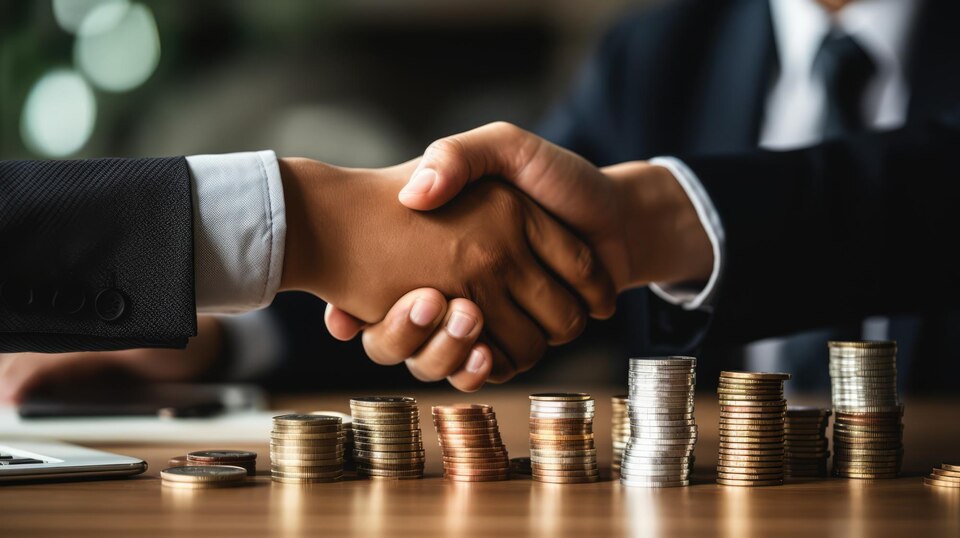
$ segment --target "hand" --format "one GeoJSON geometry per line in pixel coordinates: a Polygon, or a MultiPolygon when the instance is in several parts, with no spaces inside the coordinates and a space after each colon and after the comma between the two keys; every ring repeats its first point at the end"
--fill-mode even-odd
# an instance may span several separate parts
{"type": "MultiPolygon", "coordinates": [[[[591,244],[611,274],[618,290],[644,285],[650,282],[665,283],[707,279],[712,269],[713,257],[711,245],[690,201],[668,170],[641,162],[635,162],[599,169],[580,157],[512,125],[496,123],[440,140],[429,147],[400,196],[401,203],[413,209],[430,210],[440,206],[457,195],[466,184],[487,175],[496,175],[513,184],[570,226],[591,244]]],[[[390,315],[381,323],[365,328],[364,345],[382,352],[394,342],[403,341],[405,349],[415,349],[428,340],[416,338],[423,332],[412,331],[409,321],[390,315]]],[[[327,326],[335,337],[350,339],[366,325],[340,310],[330,307],[327,314],[327,326]]],[[[483,384],[483,376],[462,369],[451,376],[451,382],[463,390],[474,390],[483,384]]],[[[428,360],[438,360],[431,356],[422,356],[428,360]]]]}
{"type": "Polygon", "coordinates": [[[120,372],[143,380],[172,382],[194,380],[206,373],[215,362],[221,350],[223,335],[218,321],[214,317],[204,316],[198,318],[198,333],[183,350],[167,349],[138,349],[110,352],[95,352],[52,354],[32,353],[0,354],[0,402],[17,404],[32,390],[43,387],[93,381],[112,373],[120,372]]]}
{"type": "Polygon", "coordinates": [[[280,162],[288,224],[284,267],[281,288],[307,290],[368,322],[382,320],[387,313],[411,321],[413,333],[436,336],[422,351],[439,358],[429,362],[420,361],[417,353],[391,345],[367,351],[376,362],[393,365],[409,358],[408,367],[421,380],[439,380],[464,364],[464,341],[475,342],[483,330],[482,344],[473,348],[480,356],[480,370],[490,373],[492,379],[504,380],[531,367],[542,355],[548,343],[564,343],[582,332],[587,314],[581,300],[595,316],[609,316],[614,309],[615,293],[609,277],[588,247],[523,194],[498,182],[477,183],[446,207],[428,213],[411,211],[397,202],[397,194],[416,166],[416,162],[380,170],[347,170],[303,159],[284,159],[280,162]],[[426,286],[439,292],[403,299],[405,291],[426,286]],[[463,297],[473,302],[469,308],[447,305],[446,297],[463,297]]]}

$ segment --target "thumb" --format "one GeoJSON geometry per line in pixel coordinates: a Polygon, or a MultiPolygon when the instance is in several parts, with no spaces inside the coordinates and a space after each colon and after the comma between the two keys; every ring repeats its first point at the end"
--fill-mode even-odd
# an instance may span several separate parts
{"type": "Polygon", "coordinates": [[[327,304],[324,317],[324,320],[328,330],[333,337],[342,341],[348,341],[354,338],[365,326],[365,322],[330,304],[327,304]]]}
{"type": "Polygon", "coordinates": [[[431,210],[441,206],[453,199],[468,183],[489,175],[495,175],[515,184],[523,179],[519,175],[536,154],[542,140],[527,131],[506,122],[496,122],[462,133],[437,140],[428,147],[408,182],[398,195],[401,203],[409,208],[419,210],[431,210]]]}

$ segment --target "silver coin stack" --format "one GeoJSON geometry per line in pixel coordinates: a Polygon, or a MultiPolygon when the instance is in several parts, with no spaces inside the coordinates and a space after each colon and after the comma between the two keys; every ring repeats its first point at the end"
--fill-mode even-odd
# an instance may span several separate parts
{"type": "Polygon", "coordinates": [[[696,359],[691,357],[664,357],[660,358],[631,358],[629,368],[629,397],[627,404],[631,434],[624,451],[620,472],[620,483],[629,486],[654,487],[688,486],[694,459],[693,454],[698,433],[694,415],[694,400],[696,359]]]}
{"type": "Polygon", "coordinates": [[[861,341],[843,342],[831,341],[828,345],[834,415],[833,438],[833,473],[838,477],[871,479],[897,477],[901,468],[903,453],[903,407],[897,394],[896,341],[861,341]]]}
{"type": "Polygon", "coordinates": [[[301,484],[336,481],[343,477],[343,444],[342,421],[340,417],[308,414],[288,414],[274,417],[273,428],[270,435],[271,475],[274,482],[301,484]]]}
{"type": "Polygon", "coordinates": [[[630,428],[629,417],[627,413],[627,395],[616,395],[611,398],[612,407],[611,432],[613,452],[612,469],[615,473],[619,473],[623,452],[630,437],[630,428]]]}
{"type": "Polygon", "coordinates": [[[353,426],[353,419],[351,415],[336,411],[322,411],[312,411],[308,414],[315,415],[321,415],[338,417],[342,419],[342,430],[344,438],[343,442],[344,462],[344,470],[354,470],[355,466],[353,460],[354,441],[353,426]]]}

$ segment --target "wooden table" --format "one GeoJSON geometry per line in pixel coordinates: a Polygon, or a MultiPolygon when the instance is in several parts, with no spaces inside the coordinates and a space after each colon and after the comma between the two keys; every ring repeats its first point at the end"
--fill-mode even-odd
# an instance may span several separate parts
{"type": "MultiPolygon", "coordinates": [[[[830,479],[800,481],[777,487],[753,488],[721,487],[712,482],[716,458],[718,409],[713,395],[705,394],[698,400],[696,414],[700,430],[694,486],[652,490],[627,488],[606,476],[601,483],[573,485],[541,484],[527,479],[475,484],[451,483],[440,478],[439,452],[429,413],[430,405],[477,400],[494,405],[505,441],[513,457],[526,454],[528,394],[507,386],[468,396],[444,390],[412,394],[420,400],[428,462],[426,479],[406,481],[345,480],[339,483],[296,487],[270,482],[266,431],[263,445],[230,447],[258,450],[260,474],[248,488],[191,491],[163,488],[157,475],[170,457],[201,448],[222,448],[187,444],[180,446],[111,446],[103,448],[148,460],[151,470],[135,479],[94,482],[0,486],[0,537],[67,534],[73,536],[206,535],[210,536],[321,535],[344,536],[419,536],[442,535],[506,536],[718,535],[733,538],[779,536],[870,538],[877,536],[960,536],[960,492],[924,486],[919,477],[940,463],[960,460],[960,401],[907,401],[905,420],[906,466],[902,479],[870,481],[830,479]]],[[[610,390],[595,390],[598,405],[596,427],[601,466],[610,466],[610,390]]],[[[348,395],[330,395],[311,398],[277,398],[276,408],[306,410],[329,409],[348,411],[348,395]]]]}

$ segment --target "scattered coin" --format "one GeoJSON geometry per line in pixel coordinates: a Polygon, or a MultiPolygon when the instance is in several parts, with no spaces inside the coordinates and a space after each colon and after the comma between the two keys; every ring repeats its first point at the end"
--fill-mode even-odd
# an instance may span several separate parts
{"type": "Polygon", "coordinates": [[[235,486],[244,483],[247,473],[246,469],[241,467],[221,465],[189,465],[178,467],[172,467],[161,471],[162,486],[185,489],[208,489],[235,486]]]}
{"type": "Polygon", "coordinates": [[[257,456],[256,452],[238,450],[221,449],[217,450],[207,450],[191,452],[186,455],[186,461],[185,465],[227,465],[245,468],[249,477],[256,475],[256,462],[257,456]]]}

